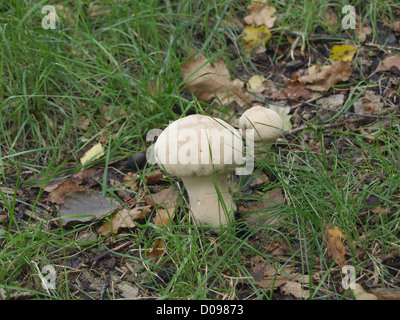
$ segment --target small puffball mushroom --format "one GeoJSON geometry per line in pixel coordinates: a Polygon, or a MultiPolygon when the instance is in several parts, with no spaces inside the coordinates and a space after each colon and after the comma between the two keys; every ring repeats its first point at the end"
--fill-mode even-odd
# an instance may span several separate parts
{"type": "Polygon", "coordinates": [[[234,220],[234,212],[236,208],[228,187],[228,174],[244,163],[243,152],[243,143],[240,133],[227,123],[220,119],[202,115],[191,115],[171,123],[159,136],[154,146],[154,153],[155,161],[168,173],[181,178],[188,193],[191,210],[195,223],[217,227],[226,226],[234,220]]]}
{"type": "Polygon", "coordinates": [[[268,108],[261,106],[254,106],[243,113],[239,120],[239,126],[242,131],[243,136],[246,137],[246,130],[253,129],[254,131],[254,147],[259,148],[265,145],[268,147],[278,139],[281,135],[283,130],[283,121],[280,115],[276,112],[268,108]]]}

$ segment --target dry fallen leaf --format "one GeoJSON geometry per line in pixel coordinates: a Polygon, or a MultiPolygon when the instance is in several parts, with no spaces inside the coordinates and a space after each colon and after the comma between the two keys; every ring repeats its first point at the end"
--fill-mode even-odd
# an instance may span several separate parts
{"type": "Polygon", "coordinates": [[[356,101],[353,103],[354,112],[360,114],[367,114],[365,115],[377,114],[383,108],[383,104],[379,95],[377,95],[372,91],[365,91],[362,96],[356,101]]]}
{"type": "Polygon", "coordinates": [[[352,291],[356,300],[378,300],[377,296],[376,296],[373,294],[365,292],[360,284],[355,284],[355,287],[352,291]]]}
{"type": "Polygon", "coordinates": [[[251,103],[248,92],[247,94],[243,89],[245,83],[238,79],[231,81],[230,78],[229,72],[224,63],[221,59],[216,60],[213,67],[210,63],[203,55],[199,55],[197,59],[194,56],[181,66],[181,70],[184,78],[184,88],[190,92],[194,92],[199,100],[206,101],[213,99],[224,105],[235,102],[240,106],[243,106],[251,103]]]}
{"type": "Polygon", "coordinates": [[[1,223],[7,219],[8,217],[8,215],[4,214],[0,214],[0,223],[1,223]]]}
{"type": "Polygon", "coordinates": [[[163,239],[161,238],[157,238],[154,242],[152,248],[146,250],[146,254],[147,258],[152,259],[158,257],[162,255],[165,249],[165,243],[163,239]]]}
{"type": "Polygon", "coordinates": [[[157,172],[152,173],[145,177],[145,183],[148,184],[155,184],[161,182],[161,181],[164,177],[164,175],[161,171],[157,171],[157,172]]]}
{"type": "MultiPolygon", "coordinates": [[[[297,298],[309,299],[309,295],[308,290],[304,289],[302,285],[310,283],[310,276],[301,274],[295,271],[295,268],[289,265],[281,268],[277,268],[269,262],[265,261],[261,256],[258,255],[250,259],[251,265],[252,263],[251,274],[254,279],[253,283],[261,288],[270,290],[280,288],[282,294],[288,295],[292,295],[297,298]]],[[[318,280],[318,277],[313,276],[313,280],[318,280]]]]}
{"type": "Polygon", "coordinates": [[[354,30],[361,43],[365,42],[366,39],[368,35],[372,34],[372,28],[364,25],[361,25],[357,23],[354,30]]]}
{"type": "Polygon", "coordinates": [[[370,290],[372,294],[376,296],[378,299],[379,300],[400,300],[400,289],[398,288],[376,288],[370,290]]]}
{"type": "Polygon", "coordinates": [[[160,226],[165,225],[167,226],[171,222],[175,215],[175,208],[164,209],[162,208],[158,208],[156,213],[156,217],[154,219],[154,224],[160,226]]]}
{"type": "Polygon", "coordinates": [[[78,116],[79,122],[78,127],[83,130],[86,131],[89,129],[89,125],[91,124],[91,120],[88,118],[82,115],[80,115],[78,116]]]}
{"type": "Polygon", "coordinates": [[[246,221],[250,228],[270,225],[275,223],[279,220],[280,216],[275,214],[268,213],[268,207],[274,206],[278,203],[283,203],[284,201],[282,190],[280,187],[274,189],[270,192],[261,196],[261,200],[259,200],[254,204],[249,207],[240,206],[239,208],[244,216],[246,221]]]}
{"type": "Polygon", "coordinates": [[[258,27],[248,26],[244,29],[242,33],[241,38],[242,45],[245,51],[249,53],[256,54],[262,53],[266,51],[266,45],[268,41],[269,41],[271,37],[271,33],[267,26],[262,25],[258,27]]]}
{"type": "Polygon", "coordinates": [[[336,45],[338,46],[333,46],[330,52],[330,55],[329,60],[332,61],[340,60],[343,61],[350,61],[352,60],[354,55],[357,51],[357,47],[352,46],[348,45],[336,45]]]}
{"type": "Polygon", "coordinates": [[[63,227],[75,223],[83,223],[92,221],[104,215],[112,212],[119,204],[119,203],[106,197],[102,196],[100,192],[96,191],[85,191],[75,192],[68,195],[64,200],[64,205],[60,209],[60,216],[63,227]]]}
{"type": "Polygon", "coordinates": [[[321,87],[332,86],[340,82],[347,81],[350,77],[352,73],[350,66],[350,61],[333,61],[331,65],[327,65],[323,66],[315,65],[308,69],[308,75],[303,76],[297,79],[299,82],[305,84],[316,84],[321,87]]]}
{"type": "Polygon", "coordinates": [[[393,67],[395,67],[400,70],[400,54],[396,54],[392,55],[389,55],[383,60],[381,62],[375,71],[375,72],[382,71],[388,71],[393,67]]]}
{"type": "Polygon", "coordinates": [[[145,197],[146,203],[153,206],[153,207],[160,206],[164,207],[165,209],[170,208],[175,208],[177,205],[179,199],[179,195],[172,186],[169,188],[165,189],[157,193],[149,195],[145,197]]]}
{"type": "Polygon", "coordinates": [[[86,152],[80,159],[81,164],[84,165],[91,161],[97,160],[98,159],[104,155],[104,149],[101,143],[97,143],[86,152]]]}
{"type": "Polygon", "coordinates": [[[309,293],[308,289],[304,289],[302,284],[298,282],[290,281],[288,281],[280,287],[281,292],[286,295],[291,295],[299,299],[309,299],[309,293]]]}
{"type": "Polygon", "coordinates": [[[137,191],[138,189],[138,184],[136,180],[138,177],[138,175],[134,173],[130,172],[128,172],[126,176],[123,177],[123,182],[126,182],[125,186],[132,190],[133,191],[137,191]]]}
{"type": "Polygon", "coordinates": [[[250,5],[247,8],[249,15],[244,18],[245,21],[248,25],[258,27],[264,24],[268,28],[272,28],[274,24],[276,19],[275,14],[276,10],[274,7],[268,6],[269,0],[260,0],[258,1],[252,1],[250,5]]]}
{"type": "Polygon", "coordinates": [[[97,174],[98,170],[98,169],[93,167],[85,170],[82,170],[72,175],[71,178],[72,179],[76,182],[80,184],[86,180],[87,180],[94,177],[97,174]]]}
{"type": "Polygon", "coordinates": [[[338,18],[336,14],[332,8],[333,7],[327,7],[325,11],[324,22],[328,25],[336,25],[338,22],[338,18]]]}
{"type": "Polygon", "coordinates": [[[325,240],[327,244],[329,254],[332,256],[340,268],[342,268],[346,265],[345,252],[345,247],[342,242],[342,239],[346,239],[345,235],[342,232],[337,226],[331,227],[327,224],[326,223],[322,229],[327,230],[325,237],[325,240]]]}
{"type": "Polygon", "coordinates": [[[47,185],[45,189],[45,191],[49,192],[49,196],[45,199],[54,203],[60,204],[64,203],[64,198],[68,196],[70,194],[76,192],[85,190],[84,189],[84,187],[80,186],[78,183],[73,180],[69,178],[59,180],[47,185]]]}
{"type": "Polygon", "coordinates": [[[121,228],[131,228],[135,227],[134,221],[141,220],[145,218],[147,213],[151,211],[151,207],[149,204],[148,206],[136,207],[130,210],[126,209],[123,209],[119,211],[112,217],[111,221],[107,221],[101,226],[96,230],[103,236],[107,235],[112,232],[114,234],[118,234],[121,228]]]}
{"type": "Polygon", "coordinates": [[[254,75],[248,80],[247,84],[247,88],[249,92],[258,93],[264,92],[265,88],[263,85],[263,81],[265,80],[264,76],[258,75],[254,75]]]}
{"type": "Polygon", "coordinates": [[[396,21],[392,23],[388,23],[384,22],[383,25],[384,27],[388,27],[394,31],[396,32],[400,32],[400,20],[398,21],[396,21]]]}
{"type": "Polygon", "coordinates": [[[280,88],[280,92],[285,96],[287,100],[294,102],[303,101],[307,100],[313,97],[315,97],[315,92],[313,92],[309,90],[303,85],[298,85],[296,86],[291,86],[280,88]]]}

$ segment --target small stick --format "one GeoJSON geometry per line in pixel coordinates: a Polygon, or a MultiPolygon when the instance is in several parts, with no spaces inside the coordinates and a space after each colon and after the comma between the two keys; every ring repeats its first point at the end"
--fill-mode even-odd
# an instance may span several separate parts
{"type": "Polygon", "coordinates": [[[100,260],[109,254],[113,252],[111,251],[118,251],[127,246],[133,243],[133,241],[128,241],[118,246],[108,250],[94,257],[89,260],[91,266],[92,266],[99,260],[100,260]]]}
{"type": "Polygon", "coordinates": [[[340,112],[343,114],[353,115],[355,116],[368,118],[381,119],[389,119],[387,120],[393,119],[393,117],[381,115],[372,115],[356,113],[344,111],[337,110],[323,107],[307,102],[303,102],[302,104],[307,106],[314,107],[318,109],[324,110],[332,112],[336,112],[336,113],[340,112]]]}
{"type": "Polygon", "coordinates": [[[332,123],[317,125],[305,125],[288,131],[286,135],[293,135],[301,131],[309,129],[319,129],[330,128],[338,126],[342,126],[348,124],[348,123],[352,123],[368,120],[364,118],[355,118],[353,119],[349,119],[344,121],[332,123]]]}

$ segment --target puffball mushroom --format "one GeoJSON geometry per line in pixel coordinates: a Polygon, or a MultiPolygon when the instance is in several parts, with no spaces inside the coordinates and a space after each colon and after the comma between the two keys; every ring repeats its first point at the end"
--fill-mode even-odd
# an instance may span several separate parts
{"type": "Polygon", "coordinates": [[[156,163],[170,174],[181,178],[189,196],[190,206],[195,223],[217,227],[226,226],[234,220],[234,212],[236,208],[228,187],[228,174],[244,163],[243,152],[243,145],[241,134],[234,128],[223,120],[203,115],[191,115],[173,122],[160,134],[154,146],[154,155],[156,163]]]}
{"type": "Polygon", "coordinates": [[[246,130],[253,129],[254,131],[254,147],[259,148],[264,145],[268,146],[275,142],[276,142],[277,138],[281,136],[283,129],[283,121],[280,115],[276,112],[268,108],[261,106],[254,106],[243,113],[239,120],[239,126],[243,134],[246,138],[246,130]]]}

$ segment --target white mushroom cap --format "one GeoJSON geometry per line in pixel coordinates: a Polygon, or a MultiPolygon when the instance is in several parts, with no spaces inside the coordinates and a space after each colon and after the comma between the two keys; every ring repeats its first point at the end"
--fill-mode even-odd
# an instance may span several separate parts
{"type": "Polygon", "coordinates": [[[191,115],[184,118],[177,120],[169,125],[160,135],[157,140],[154,147],[155,157],[158,164],[163,166],[166,171],[171,174],[179,177],[202,176],[209,176],[214,173],[228,173],[243,164],[243,145],[240,133],[234,128],[224,121],[213,117],[201,115],[191,115]]]}
{"type": "Polygon", "coordinates": [[[171,123],[159,136],[154,146],[154,154],[156,162],[170,174],[176,176],[181,177],[188,193],[192,212],[196,223],[217,226],[222,226],[233,220],[233,212],[235,208],[228,186],[227,174],[244,163],[243,153],[243,144],[240,133],[225,121],[208,116],[200,115],[191,115],[171,123]]]}
{"type": "Polygon", "coordinates": [[[273,143],[281,136],[283,129],[284,124],[282,119],[280,115],[276,112],[268,108],[260,106],[254,106],[243,113],[239,120],[239,127],[243,132],[244,137],[246,133],[246,129],[254,129],[254,146],[260,146],[264,144],[269,144],[273,143]]]}

